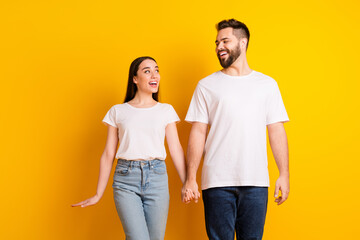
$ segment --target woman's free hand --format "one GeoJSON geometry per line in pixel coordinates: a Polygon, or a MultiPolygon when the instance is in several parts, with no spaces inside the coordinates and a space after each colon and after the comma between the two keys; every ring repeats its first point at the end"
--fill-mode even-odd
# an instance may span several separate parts
{"type": "Polygon", "coordinates": [[[72,207],[76,207],[80,206],[81,207],[85,207],[94,205],[99,202],[100,198],[98,195],[96,195],[92,197],[81,202],[71,205],[72,207]]]}

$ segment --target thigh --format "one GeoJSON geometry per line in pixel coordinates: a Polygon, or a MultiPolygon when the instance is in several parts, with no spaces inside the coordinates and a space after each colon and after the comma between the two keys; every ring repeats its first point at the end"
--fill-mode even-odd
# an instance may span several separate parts
{"type": "Polygon", "coordinates": [[[148,177],[147,186],[143,193],[143,203],[145,216],[148,229],[151,240],[164,240],[167,219],[169,207],[169,200],[168,179],[165,162],[161,160],[157,160],[150,170],[148,172],[148,177]]]}
{"type": "Polygon", "coordinates": [[[232,187],[220,187],[218,188],[212,188],[203,190],[203,198],[205,214],[205,219],[207,234],[210,240],[233,240],[234,238],[237,202],[237,197],[236,188],[232,187]]]}
{"type": "Polygon", "coordinates": [[[236,234],[238,240],[261,240],[262,238],[267,208],[268,196],[268,187],[239,187],[240,191],[238,206],[238,212],[236,222],[236,234]]]}
{"type": "Polygon", "coordinates": [[[136,168],[130,168],[129,166],[117,165],[114,175],[113,189],[114,199],[115,204],[117,212],[121,221],[127,240],[148,240],[150,239],[147,228],[141,196],[139,190],[139,186],[141,179],[140,170],[136,168]]]}
{"type": "Polygon", "coordinates": [[[142,239],[146,240],[150,239],[146,223],[143,207],[142,201],[139,195],[133,192],[129,191],[125,189],[114,189],[114,197],[116,208],[124,230],[127,240],[138,240],[142,239]]]}

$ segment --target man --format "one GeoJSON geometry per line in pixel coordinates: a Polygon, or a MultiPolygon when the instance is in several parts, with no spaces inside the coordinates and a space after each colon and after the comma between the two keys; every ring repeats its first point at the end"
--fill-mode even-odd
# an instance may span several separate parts
{"type": "Polygon", "coordinates": [[[289,192],[289,171],[287,138],[283,123],[289,121],[277,83],[271,78],[250,68],[247,62],[246,53],[250,35],[246,25],[234,19],[221,21],[217,24],[216,53],[223,69],[199,81],[191,101],[186,120],[192,123],[188,146],[187,178],[183,187],[183,201],[188,202],[192,200],[198,201],[200,195],[196,181],[196,173],[202,157],[203,152],[205,152],[202,174],[201,183],[205,213],[206,228],[209,239],[218,240],[234,239],[235,231],[237,240],[262,239],[267,207],[269,179],[267,165],[266,132],[267,127],[271,148],[280,173],[275,188],[275,201],[279,206],[287,199],[289,192]],[[209,124],[209,133],[206,137],[209,124]]]}

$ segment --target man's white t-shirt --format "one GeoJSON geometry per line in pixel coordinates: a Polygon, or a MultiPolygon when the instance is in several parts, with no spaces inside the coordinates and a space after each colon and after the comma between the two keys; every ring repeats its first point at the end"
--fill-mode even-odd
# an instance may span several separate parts
{"type": "Polygon", "coordinates": [[[165,160],[166,156],[166,152],[164,144],[166,126],[170,123],[180,121],[180,120],[173,107],[168,104],[158,103],[152,107],[148,108],[136,108],[127,103],[114,105],[107,113],[103,120],[103,122],[111,126],[118,128],[119,146],[116,155],[116,159],[135,160],[151,160],[156,159],[165,160]]]}
{"type": "Polygon", "coordinates": [[[209,124],[210,128],[205,145],[205,152],[201,182],[201,189],[206,189],[215,187],[234,186],[269,186],[269,180],[266,143],[266,125],[278,122],[284,122],[289,121],[277,83],[270,77],[255,71],[245,76],[231,76],[218,71],[199,81],[192,98],[185,121],[191,122],[200,122],[209,124]]]}

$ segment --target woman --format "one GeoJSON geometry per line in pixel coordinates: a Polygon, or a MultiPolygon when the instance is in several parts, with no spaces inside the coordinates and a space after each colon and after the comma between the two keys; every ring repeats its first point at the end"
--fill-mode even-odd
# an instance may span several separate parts
{"type": "Polygon", "coordinates": [[[169,203],[168,182],[165,163],[166,153],[164,142],[165,135],[169,148],[170,154],[182,182],[185,180],[185,162],[183,150],[178,137],[176,123],[180,119],[171,105],[158,103],[158,93],[160,77],[156,61],[150,57],[141,57],[134,60],[130,67],[126,97],[124,103],[113,106],[104,117],[103,122],[108,125],[108,135],[105,148],[100,161],[100,171],[96,195],[84,201],[73,205],[84,207],[96,204],[102,196],[108,181],[112,167],[114,157],[118,159],[113,181],[113,189],[115,204],[127,239],[143,240],[150,239],[164,239],[169,203]],[[119,141],[119,148],[116,150],[119,141]]]}

